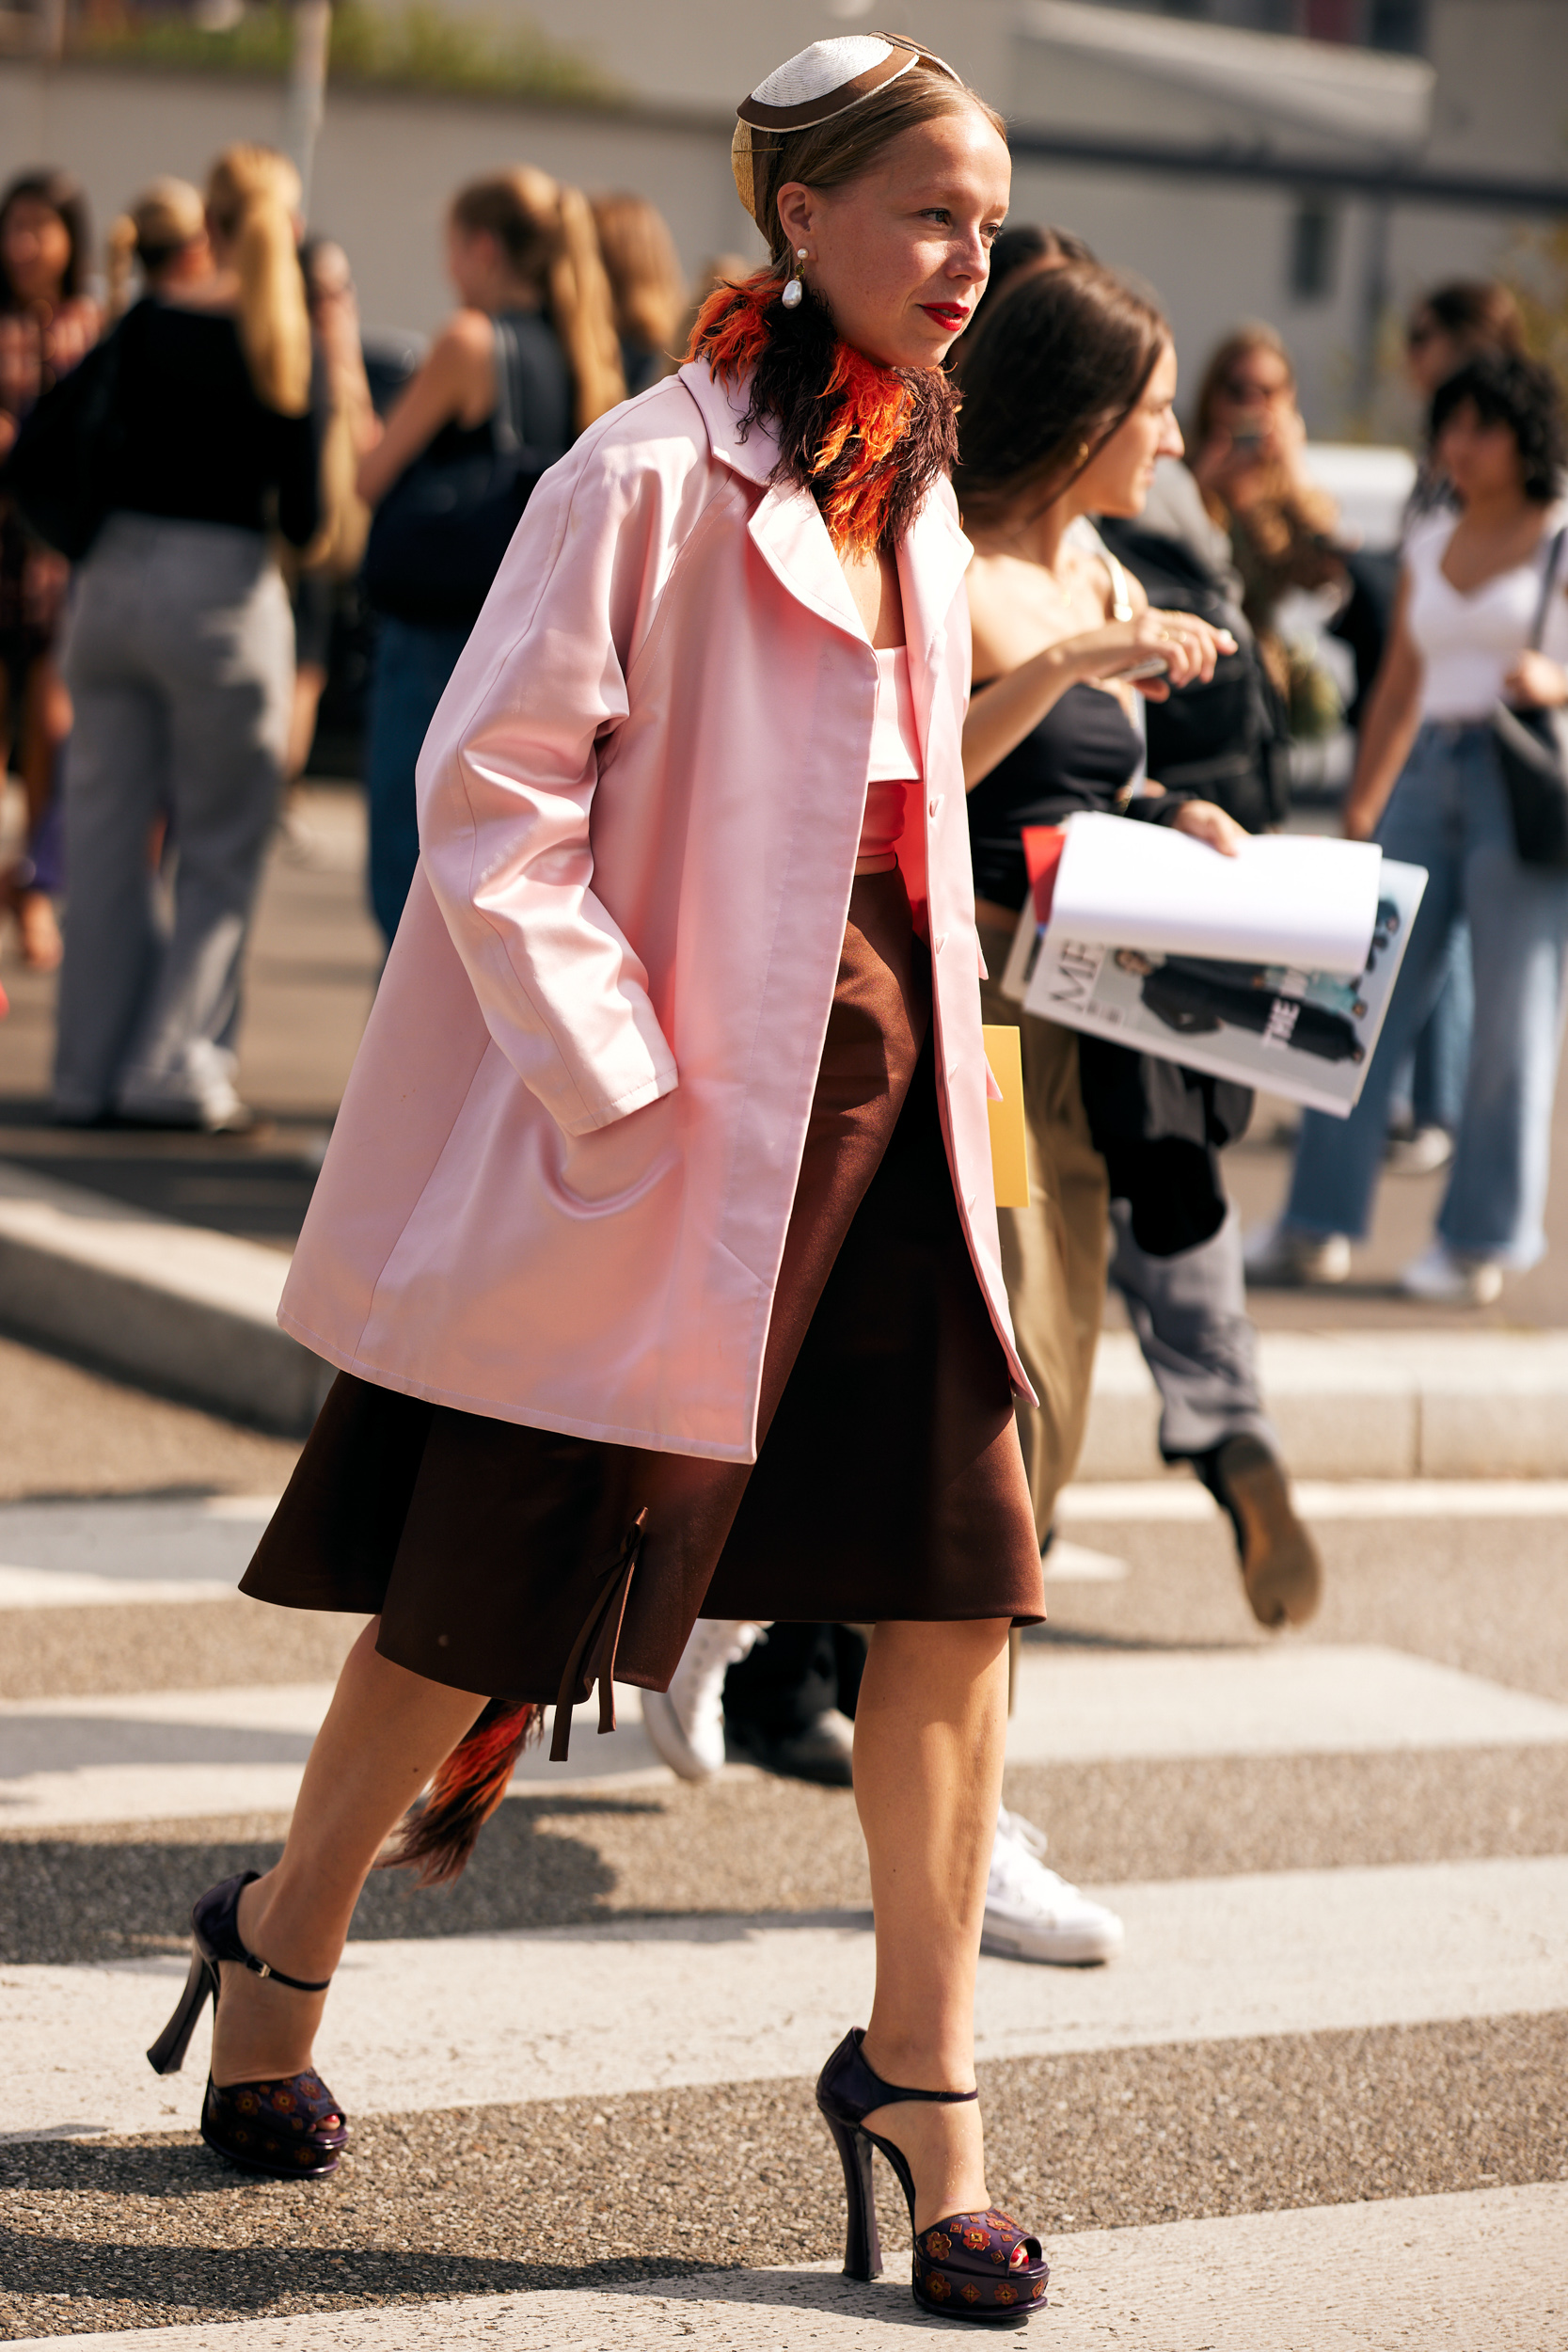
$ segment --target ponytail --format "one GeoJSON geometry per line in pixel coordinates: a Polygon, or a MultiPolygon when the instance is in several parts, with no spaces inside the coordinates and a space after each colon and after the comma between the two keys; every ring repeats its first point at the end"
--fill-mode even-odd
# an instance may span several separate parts
{"type": "Polygon", "coordinates": [[[626,397],[626,383],[614,319],[613,302],[589,201],[578,189],[563,185],[559,189],[560,251],[550,272],[550,311],[572,370],[577,397],[577,422],[579,432],[626,397]]]}
{"type": "Polygon", "coordinates": [[[259,146],[238,145],[226,150],[214,167],[208,182],[207,208],[213,226],[231,246],[239,288],[237,326],[247,369],[259,399],[269,408],[291,417],[304,414],[309,404],[311,362],[310,328],[293,219],[302,193],[296,170],[279,152],[259,146]]]}
{"type": "Polygon", "coordinates": [[[451,207],[452,223],[468,233],[487,232],[497,238],[515,277],[532,289],[561,342],[574,383],[574,424],[579,433],[626,396],[610,286],[590,206],[580,191],[557,183],[533,167],[521,166],[464,187],[451,207]]]}
{"type": "Polygon", "coordinates": [[[112,224],[107,240],[106,286],[107,294],[106,314],[109,321],[118,320],[130,306],[130,287],[137,243],[136,224],[129,214],[121,214],[112,224]]]}
{"type": "Polygon", "coordinates": [[[202,197],[191,183],[177,178],[166,177],[152,181],[112,225],[107,241],[108,317],[113,322],[130,307],[132,266],[138,262],[149,281],[175,255],[202,236],[205,225],[202,197]]]}

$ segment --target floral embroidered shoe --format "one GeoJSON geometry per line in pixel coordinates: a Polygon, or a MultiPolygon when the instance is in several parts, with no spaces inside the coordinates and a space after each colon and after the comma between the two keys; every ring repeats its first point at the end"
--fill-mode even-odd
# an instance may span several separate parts
{"type": "MultiPolygon", "coordinates": [[[[291,2077],[217,2087],[209,2075],[200,2125],[202,2138],[216,2152],[244,2168],[282,2178],[317,2179],[335,2171],[348,2137],[346,2119],[317,2074],[308,2070],[291,2077]]],[[[295,1979],[258,1959],[243,1943],[236,1925],[240,1892],[260,1874],[249,1870],[212,1887],[193,1907],[192,1964],[175,2012],[147,2055],[156,2074],[180,2072],[197,2022],[209,1996],[215,2010],[221,1989],[220,1962],[234,1962],[256,1975],[303,1992],[324,1992],[330,1979],[312,1982],[295,1979]]]]}
{"type": "Polygon", "coordinates": [[[207,2145],[240,2167],[284,2178],[317,2179],[335,2171],[348,2137],[346,2124],[329,2090],[313,2073],[306,2072],[281,2080],[254,2082],[220,2088],[208,2078],[199,2131],[207,2145]]]}
{"type": "Polygon", "coordinates": [[[952,2216],[914,2238],[913,2290],[916,2300],[929,2309],[979,2318],[1011,2315],[1045,2303],[1048,2270],[1038,2241],[1002,2212],[990,2208],[980,2212],[952,2216]]]}
{"type": "MultiPolygon", "coordinates": [[[[912,2293],[923,2309],[962,2319],[1003,2321],[1044,2306],[1049,2270],[1040,2242],[1004,2213],[989,2209],[946,2217],[930,2229],[914,2233],[912,2293]]],[[[816,2101],[843,2163],[847,2203],[845,2275],[868,2281],[880,2274],[882,2264],[872,2185],[872,2156],[874,2148],[891,2164],[903,2187],[914,2233],[915,2187],[907,2158],[895,2144],[864,2128],[863,2117],[882,2106],[913,2100],[956,2104],[975,2100],[978,2092],[935,2091],[889,2085],[877,2074],[862,2055],[863,2029],[853,2028],[831,2057],[816,2084],[816,2101]]]]}

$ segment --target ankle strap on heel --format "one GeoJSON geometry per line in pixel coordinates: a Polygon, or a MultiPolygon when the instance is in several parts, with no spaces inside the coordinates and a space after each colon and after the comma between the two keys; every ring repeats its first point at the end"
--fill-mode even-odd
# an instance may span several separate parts
{"type": "Polygon", "coordinates": [[[950,2104],[973,2103],[979,2098],[978,2089],[964,2090],[934,2090],[890,2084],[878,2074],[863,2053],[863,2028],[852,2028],[824,2068],[818,2086],[818,2104],[826,2102],[856,2118],[883,2106],[910,2102],[950,2104]]]}
{"type": "Polygon", "coordinates": [[[247,1971],[261,1979],[271,1980],[287,1987],[308,1993],[314,1993],[327,1990],[332,1979],[311,1980],[300,1979],[268,1964],[242,1945],[238,1954],[247,1971]]]}
{"type": "Polygon", "coordinates": [[[249,1949],[238,1931],[238,1906],[241,1893],[261,1875],[251,1868],[217,1884],[198,1899],[191,1917],[196,1946],[210,1963],[228,1962],[241,1965],[255,1976],[304,1993],[319,1993],[326,1990],[332,1979],[302,1980],[266,1963],[249,1949]]]}

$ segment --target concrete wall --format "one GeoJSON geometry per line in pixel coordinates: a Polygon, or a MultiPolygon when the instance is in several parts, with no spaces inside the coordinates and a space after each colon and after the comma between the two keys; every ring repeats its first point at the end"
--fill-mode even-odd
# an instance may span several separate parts
{"type": "MultiPolygon", "coordinates": [[[[816,0],[686,0],[655,10],[642,0],[527,0],[526,11],[555,38],[583,49],[648,103],[625,118],[470,100],[332,90],[317,159],[313,224],[341,236],[352,254],[369,323],[433,328],[450,305],[440,263],[440,215],[453,187],[496,162],[525,158],[586,185],[641,186],[666,210],[689,269],[719,249],[760,250],[732,193],[725,107],[768,67],[807,40],[864,25],[842,0],[833,13],[816,0]]],[[[1138,271],[1157,288],[1171,312],[1188,388],[1212,342],[1241,316],[1269,317],[1284,330],[1297,358],[1308,426],[1320,437],[1415,428],[1390,376],[1369,413],[1362,380],[1370,335],[1435,278],[1504,266],[1532,225],[1514,216],[1400,206],[1385,223],[1364,200],[1339,204],[1335,265],[1323,296],[1303,302],[1291,294],[1288,254],[1296,199],[1284,187],[1022,164],[1016,174],[1013,217],[1058,219],[1079,230],[1107,260],[1138,271]]],[[[281,90],[264,84],[0,62],[0,169],[48,157],[82,173],[103,223],[153,172],[177,170],[196,179],[226,140],[280,136],[281,90]]],[[[1424,161],[1435,167],[1568,178],[1568,0],[1433,0],[1431,51],[1437,85],[1424,161]]],[[[1304,142],[1246,110],[1170,87],[1151,72],[1097,65],[1025,35],[1008,0],[908,0],[899,21],[927,39],[1019,121],[1074,130],[1090,121],[1124,136],[1228,136],[1243,143],[1304,142]]],[[[486,0],[486,12],[507,13],[513,0],[486,0]]]]}
{"type": "MultiPolygon", "coordinates": [[[[584,185],[645,188],[667,213],[689,269],[717,250],[748,248],[748,227],[734,194],[724,126],[701,127],[462,99],[334,90],[317,155],[311,225],[341,238],[353,259],[366,323],[433,329],[452,305],[442,269],[440,226],[446,202],[456,186],[495,165],[525,159],[584,185]]],[[[262,82],[0,63],[0,174],[42,159],[68,165],[85,179],[100,230],[140,185],[158,172],[175,172],[199,182],[213,155],[232,139],[279,140],[282,121],[282,91],[262,82]]]]}

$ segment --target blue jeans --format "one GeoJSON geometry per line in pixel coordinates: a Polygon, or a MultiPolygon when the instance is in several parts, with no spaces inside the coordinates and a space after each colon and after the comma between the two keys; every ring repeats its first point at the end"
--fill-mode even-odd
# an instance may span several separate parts
{"type": "Polygon", "coordinates": [[[419,847],[415,782],[416,763],[432,719],[469,634],[468,626],[419,626],[384,615],[380,621],[370,696],[366,768],[370,835],[369,893],[372,910],[389,946],[395,935],[418,862],[419,847]]]}
{"type": "Polygon", "coordinates": [[[1394,1087],[1390,1116],[1396,1127],[1407,1124],[1418,1131],[1438,1126],[1453,1136],[1459,1124],[1468,1063],[1474,1011],[1474,993],[1468,929],[1463,919],[1454,926],[1447,966],[1433,1009],[1417,1040],[1413,1053],[1394,1087]]]}
{"type": "Polygon", "coordinates": [[[1446,977],[1454,926],[1468,920],[1475,1001],[1473,1039],[1449,1184],[1437,1222],[1437,1233],[1454,1252],[1524,1271],[1546,1250],[1543,1218],[1549,1169],[1551,1114],[1563,1027],[1565,960],[1568,956],[1568,875],[1523,866],[1515,852],[1508,805],[1489,731],[1484,725],[1430,723],[1423,726],[1376,834],[1387,856],[1427,867],[1429,879],[1360,1101],[1346,1121],[1310,1111],[1304,1116],[1285,1223],[1303,1232],[1364,1236],[1384,1144],[1391,1086],[1446,977]]]}

